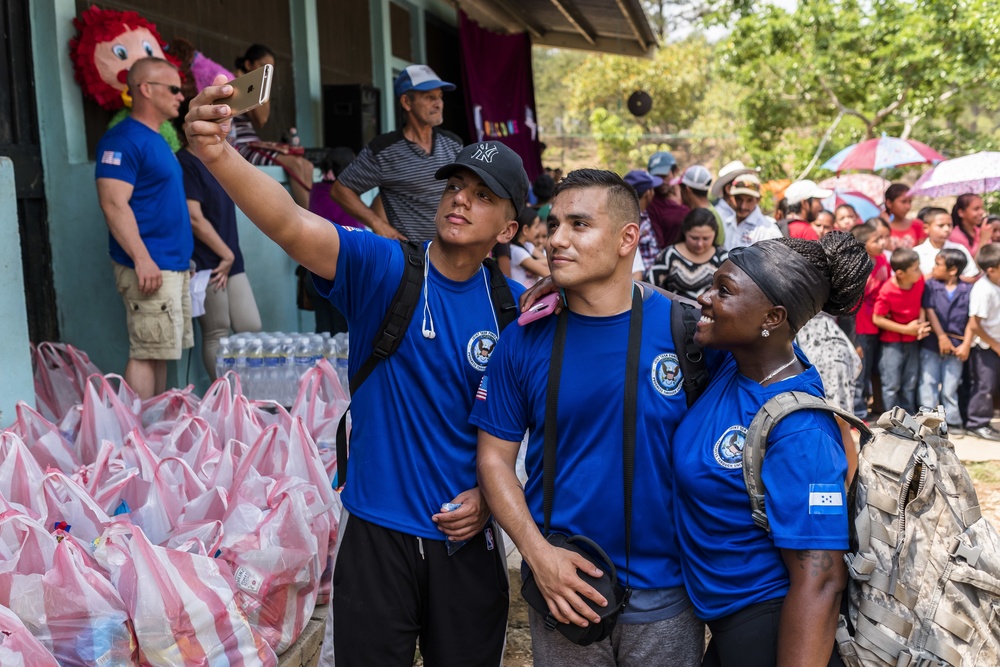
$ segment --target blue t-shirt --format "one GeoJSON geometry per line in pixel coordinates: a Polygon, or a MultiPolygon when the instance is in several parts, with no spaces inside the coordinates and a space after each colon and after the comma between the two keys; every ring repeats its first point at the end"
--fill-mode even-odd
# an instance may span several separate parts
{"type": "MultiPolygon", "coordinates": [[[[183,149],[176,154],[183,170],[184,188],[187,199],[199,202],[204,216],[233,253],[235,258],[228,275],[237,275],[245,271],[243,257],[240,249],[235,206],[232,200],[204,164],[188,150],[183,149]]],[[[200,240],[195,237],[193,256],[197,270],[215,269],[219,264],[220,257],[200,240]]]]}
{"type": "MultiPolygon", "coordinates": [[[[629,312],[609,317],[589,317],[570,312],[559,391],[557,469],[550,529],[555,533],[584,535],[601,545],[619,570],[619,580],[625,582],[624,492],[622,451],[624,382],[630,317],[629,312]]],[[[683,586],[673,519],[673,474],[668,446],[687,407],[681,375],[670,332],[671,300],[653,292],[644,302],[638,390],[629,584],[635,589],[665,589],[683,586]]],[[[511,326],[505,331],[493,357],[470,420],[492,436],[518,443],[526,429],[530,431],[526,454],[527,483],[524,494],[533,519],[540,528],[544,525],[542,478],[546,397],[550,358],[557,317],[549,317],[525,326],[511,326]]],[[[690,605],[681,589],[671,602],[682,604],[664,615],[665,619],[690,605]]]]}
{"type": "MultiPolygon", "coordinates": [[[[483,268],[466,282],[451,281],[429,264],[426,293],[435,338],[422,336],[424,290],[397,352],[379,364],[352,397],[352,427],[349,466],[342,501],[350,513],[374,524],[427,539],[446,539],[430,518],[460,493],[477,486],[476,467],[477,430],[468,421],[478,387],[498,337],[498,327],[490,297],[488,272],[483,268]]],[[[363,230],[337,227],[341,243],[334,283],[314,276],[317,290],[347,317],[350,330],[349,371],[351,378],[371,354],[373,341],[402,277],[405,258],[400,244],[363,230]]],[[[508,280],[515,300],[525,289],[508,280]]]]}
{"type": "Polygon", "coordinates": [[[686,415],[675,433],[672,458],[677,474],[675,510],[685,584],[699,617],[706,621],[721,618],[756,603],[785,597],[790,581],[779,549],[847,550],[848,542],[845,484],[847,465],[839,430],[831,414],[812,410],[796,412],[780,421],[770,433],[762,474],[766,490],[766,508],[771,530],[770,536],[753,522],[742,470],[742,456],[747,428],[762,405],[775,394],[795,390],[822,397],[824,392],[818,372],[811,365],[801,374],[764,387],[739,373],[732,357],[727,355],[713,374],[710,385],[686,415]]]}
{"type": "MultiPolygon", "coordinates": [[[[159,133],[128,117],[107,131],[97,144],[95,177],[116,179],[130,183],[134,188],[129,203],[136,220],[140,236],[152,259],[161,270],[188,271],[193,249],[193,238],[186,201],[182,171],[177,158],[159,133]]],[[[134,268],[134,262],[109,232],[109,252],[114,262],[134,268]]]]}

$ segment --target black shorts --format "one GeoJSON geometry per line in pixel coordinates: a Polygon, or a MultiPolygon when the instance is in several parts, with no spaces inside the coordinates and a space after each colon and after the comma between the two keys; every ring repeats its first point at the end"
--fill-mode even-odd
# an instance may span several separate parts
{"type": "Polygon", "coordinates": [[[361,665],[411,667],[418,642],[426,667],[478,666],[495,667],[501,664],[506,633],[509,593],[505,552],[498,528],[492,523],[449,557],[445,541],[424,539],[375,525],[351,515],[341,525],[342,535],[333,576],[332,614],[337,667],[361,665]]]}
{"type": "MultiPolygon", "coordinates": [[[[728,616],[707,623],[712,635],[701,667],[774,667],[777,663],[778,630],[784,597],[751,605],[728,616]]],[[[828,667],[844,667],[835,644],[828,667]]]]}

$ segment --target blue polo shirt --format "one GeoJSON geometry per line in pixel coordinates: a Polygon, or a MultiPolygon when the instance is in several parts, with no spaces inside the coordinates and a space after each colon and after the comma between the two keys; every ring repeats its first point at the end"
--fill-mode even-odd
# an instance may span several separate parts
{"type": "MultiPolygon", "coordinates": [[[[135,216],[140,236],[152,259],[161,270],[188,271],[194,244],[180,164],[167,143],[159,133],[129,117],[107,131],[97,144],[95,177],[121,180],[133,185],[133,192],[128,203],[135,216]]],[[[109,253],[115,262],[134,269],[133,261],[109,231],[109,253]]]]}
{"type": "MultiPolygon", "coordinates": [[[[814,410],[799,411],[781,420],[770,433],[762,474],[766,490],[766,505],[771,534],[754,524],[741,466],[748,427],[762,405],[775,394],[797,390],[821,397],[825,395],[818,372],[811,365],[802,373],[764,387],[739,373],[734,360],[728,355],[713,374],[709,387],[684,417],[673,438],[672,463],[677,471],[675,512],[685,584],[699,617],[707,621],[725,617],[753,604],[786,596],[790,580],[780,550],[845,550],[849,547],[845,484],[847,465],[839,430],[831,414],[814,410]]],[[[800,361],[808,363],[799,351],[800,361]]]]}
{"type": "MultiPolygon", "coordinates": [[[[583,534],[602,546],[618,569],[620,582],[626,580],[622,443],[623,437],[623,404],[630,312],[608,317],[592,317],[569,313],[557,413],[558,428],[557,467],[550,531],[570,535],[583,534]]],[[[627,583],[636,590],[621,622],[648,623],[671,617],[690,606],[683,589],[673,517],[674,469],[669,459],[669,446],[686,407],[681,372],[670,332],[671,300],[653,292],[644,302],[640,358],[633,491],[632,536],[627,583]]],[[[549,364],[557,317],[548,317],[524,326],[508,326],[500,340],[480,389],[470,422],[503,441],[520,442],[526,430],[530,432],[526,454],[527,484],[524,491],[529,510],[539,529],[544,525],[542,473],[549,364]]]]}
{"type": "MultiPolygon", "coordinates": [[[[959,281],[953,290],[949,290],[943,282],[935,279],[926,279],[921,306],[933,310],[942,328],[946,333],[963,334],[969,318],[969,302],[973,284],[959,281]]],[[[936,352],[940,352],[936,336],[929,336],[920,341],[921,347],[936,352]]],[[[956,346],[960,344],[961,340],[954,336],[950,336],[952,343],[956,346]]]]}
{"type": "MultiPolygon", "coordinates": [[[[352,425],[348,474],[341,500],[351,514],[383,527],[427,539],[446,539],[430,518],[460,493],[478,486],[476,471],[477,429],[468,422],[479,384],[498,338],[498,327],[490,296],[488,272],[483,268],[465,282],[450,281],[431,265],[412,320],[397,351],[379,364],[351,398],[352,425]],[[425,294],[435,333],[433,339],[422,336],[422,317],[425,294]]],[[[346,316],[350,329],[349,374],[352,378],[372,351],[374,338],[403,276],[405,257],[400,244],[361,229],[350,229],[334,225],[341,239],[335,281],[313,277],[318,291],[346,316]]],[[[525,288],[508,280],[516,300],[525,288]]]]}

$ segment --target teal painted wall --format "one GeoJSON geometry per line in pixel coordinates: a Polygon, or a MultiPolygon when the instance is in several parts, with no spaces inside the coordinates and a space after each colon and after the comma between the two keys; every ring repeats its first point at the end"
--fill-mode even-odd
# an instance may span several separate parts
{"type": "MultiPolygon", "coordinates": [[[[102,371],[122,373],[127,359],[128,344],[122,302],[115,289],[110,261],[107,254],[107,228],[98,204],[94,182],[94,163],[87,158],[81,90],[74,80],[68,49],[76,7],[74,0],[39,0],[30,2],[34,65],[54,278],[61,338],[85,351],[102,371]]],[[[311,314],[301,318],[295,307],[294,263],[240,214],[241,245],[266,330],[312,330],[311,314]]],[[[296,121],[307,144],[316,136],[316,116],[321,94],[318,73],[318,45],[315,30],[315,0],[292,0],[289,4],[292,15],[297,107],[296,121]]],[[[190,379],[202,390],[208,381],[201,365],[200,349],[196,348],[190,366],[190,379]]],[[[189,375],[187,356],[170,367],[170,385],[182,387],[189,375]]],[[[272,171],[284,182],[284,174],[278,169],[272,171]]],[[[4,269],[0,275],[14,276],[4,269]]],[[[19,265],[16,279],[22,279],[19,265]]]]}
{"type": "Polygon", "coordinates": [[[27,318],[21,256],[13,162],[7,157],[0,157],[0,276],[4,276],[4,289],[0,291],[0,311],[3,315],[3,322],[0,326],[0,367],[2,374],[0,385],[0,426],[9,426],[15,417],[15,405],[20,399],[34,405],[34,394],[27,323],[27,318]]]}

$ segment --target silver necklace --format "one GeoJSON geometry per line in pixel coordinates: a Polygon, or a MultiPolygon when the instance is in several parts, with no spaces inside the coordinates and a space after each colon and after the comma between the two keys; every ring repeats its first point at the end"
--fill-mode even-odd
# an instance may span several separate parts
{"type": "Polygon", "coordinates": [[[760,386],[764,384],[769,380],[790,366],[796,361],[796,357],[793,356],[793,358],[775,370],[760,381],[759,382],[760,386]]]}

